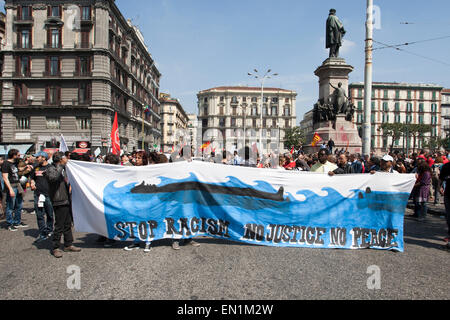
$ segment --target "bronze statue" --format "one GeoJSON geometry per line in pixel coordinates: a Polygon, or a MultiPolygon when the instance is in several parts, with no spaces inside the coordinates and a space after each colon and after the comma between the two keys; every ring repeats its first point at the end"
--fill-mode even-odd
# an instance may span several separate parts
{"type": "Polygon", "coordinates": [[[330,9],[329,16],[326,23],[326,48],[330,48],[329,56],[330,58],[335,57],[339,57],[339,49],[342,45],[342,39],[346,32],[342,23],[336,15],[336,9],[330,9]]]}
{"type": "Polygon", "coordinates": [[[342,87],[342,83],[340,81],[337,88],[335,87],[330,83],[330,86],[335,89],[333,93],[330,97],[332,101],[330,101],[334,108],[334,112],[337,114],[345,114],[348,104],[348,98],[345,91],[342,87]]]}

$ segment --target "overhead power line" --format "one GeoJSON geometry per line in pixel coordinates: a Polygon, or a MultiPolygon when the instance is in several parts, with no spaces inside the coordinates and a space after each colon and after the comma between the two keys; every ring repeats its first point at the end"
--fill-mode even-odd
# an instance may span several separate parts
{"type": "Polygon", "coordinates": [[[403,43],[401,44],[393,45],[389,45],[382,47],[375,48],[372,50],[377,50],[389,48],[396,47],[406,46],[414,44],[427,42],[440,40],[450,38],[450,35],[446,35],[448,36],[444,36],[436,38],[429,39],[416,41],[403,43]]]}
{"type": "Polygon", "coordinates": [[[450,63],[449,63],[439,60],[425,56],[408,51],[404,49],[402,49],[395,45],[391,45],[383,43],[379,41],[374,40],[372,41],[381,45],[385,46],[385,48],[392,48],[398,51],[401,51],[415,56],[419,57],[435,62],[448,66],[450,66],[450,63]]]}

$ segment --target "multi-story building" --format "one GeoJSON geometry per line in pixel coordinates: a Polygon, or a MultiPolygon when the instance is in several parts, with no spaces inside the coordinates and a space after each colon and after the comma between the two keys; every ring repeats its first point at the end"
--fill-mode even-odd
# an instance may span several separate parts
{"type": "Polygon", "coordinates": [[[181,105],[178,99],[172,98],[169,94],[161,93],[160,96],[162,138],[161,149],[166,153],[171,152],[174,147],[179,144],[181,145],[187,142],[185,140],[189,118],[181,105]]]}
{"type": "Polygon", "coordinates": [[[259,141],[262,129],[262,148],[264,153],[286,149],[284,145],[285,130],[296,126],[296,92],[278,88],[264,88],[263,103],[261,111],[261,87],[228,87],[224,86],[201,91],[198,94],[198,118],[200,128],[198,134],[202,136],[201,141],[215,143],[216,148],[229,150],[241,148],[245,145],[250,146],[259,141]],[[244,129],[246,133],[244,140],[244,129]]]}
{"type": "Polygon", "coordinates": [[[191,145],[193,146],[195,150],[197,150],[199,145],[201,145],[201,142],[197,133],[198,133],[198,126],[199,126],[198,122],[198,118],[196,114],[188,114],[188,127],[187,127],[189,135],[189,141],[191,141],[191,145]]]}
{"type": "MultiPolygon", "coordinates": [[[[403,138],[394,141],[394,148],[399,149],[407,146],[410,150],[415,149],[422,148],[425,140],[434,137],[441,137],[441,93],[442,87],[431,84],[413,84],[403,83],[373,82],[372,103],[371,107],[372,113],[371,119],[372,129],[371,149],[380,154],[386,152],[390,147],[392,143],[392,137],[384,136],[381,127],[383,123],[428,124],[432,126],[432,131],[424,135],[424,138],[416,139],[409,135],[403,142],[403,138]]],[[[356,107],[354,121],[360,130],[363,124],[364,118],[363,108],[364,102],[364,83],[353,83],[349,85],[349,90],[352,100],[356,107]]]]}
{"type": "Polygon", "coordinates": [[[441,109],[442,135],[440,135],[444,138],[450,137],[450,89],[443,89],[441,93],[442,97],[441,105],[441,109]]]}
{"type": "MultiPolygon", "coordinates": [[[[6,37],[5,39],[6,34],[5,29],[6,19],[6,15],[2,12],[0,12],[0,76],[1,78],[3,67],[3,60],[4,62],[3,53],[4,47],[6,43],[6,37]]],[[[0,81],[0,102],[1,100],[3,88],[3,84],[1,80],[0,81]]],[[[0,131],[0,142],[1,140],[1,129],[0,131]]],[[[1,122],[1,112],[0,114],[0,124],[1,122]]]]}
{"type": "Polygon", "coordinates": [[[81,140],[83,146],[100,147],[105,151],[108,145],[114,114],[118,113],[119,131],[122,149],[128,151],[141,147],[143,141],[145,147],[160,143],[159,86],[160,74],[139,30],[126,20],[113,0],[44,0],[40,1],[20,0],[6,0],[6,44],[4,53],[4,65],[2,77],[3,91],[1,110],[2,116],[2,142],[33,142],[37,150],[48,147],[54,147],[62,132],[69,147],[77,147],[81,140]],[[150,112],[142,112],[148,104],[150,112]]]}
{"type": "Polygon", "coordinates": [[[302,132],[308,133],[312,132],[314,130],[313,115],[313,110],[310,110],[304,114],[303,120],[300,123],[300,128],[304,131],[302,132]]]}

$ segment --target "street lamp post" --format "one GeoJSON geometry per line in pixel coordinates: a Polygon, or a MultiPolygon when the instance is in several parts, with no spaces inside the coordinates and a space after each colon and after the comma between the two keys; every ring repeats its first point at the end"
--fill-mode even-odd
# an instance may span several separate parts
{"type": "Polygon", "coordinates": [[[270,69],[262,76],[258,74],[258,70],[254,69],[255,74],[249,73],[248,74],[249,76],[253,76],[261,81],[261,104],[260,113],[261,111],[260,120],[260,127],[261,125],[260,132],[260,142],[259,140],[261,154],[263,150],[262,145],[262,138],[263,118],[263,106],[264,100],[263,102],[264,90],[264,83],[266,79],[270,79],[273,76],[278,76],[278,73],[275,73],[271,74],[272,69],[270,69]]]}

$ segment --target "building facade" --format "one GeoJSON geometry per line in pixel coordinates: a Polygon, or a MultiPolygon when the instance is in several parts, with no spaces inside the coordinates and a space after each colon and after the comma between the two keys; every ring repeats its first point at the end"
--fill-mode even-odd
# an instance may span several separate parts
{"type": "Polygon", "coordinates": [[[201,140],[200,142],[198,132],[199,123],[198,118],[196,114],[188,114],[188,125],[189,141],[191,141],[191,145],[194,147],[194,151],[195,150],[199,148],[197,147],[201,145],[201,140]]]}
{"type": "Polygon", "coordinates": [[[161,93],[160,96],[162,140],[161,148],[164,153],[170,153],[176,145],[181,145],[186,142],[185,140],[189,120],[188,116],[181,105],[178,99],[172,98],[169,94],[161,93]]]}
{"type": "Polygon", "coordinates": [[[442,138],[446,138],[450,137],[450,89],[443,89],[441,93],[442,94],[441,109],[442,134],[441,136],[442,138]]]}
{"type": "MultiPolygon", "coordinates": [[[[372,129],[371,149],[378,154],[384,153],[390,149],[392,142],[392,137],[384,136],[381,127],[383,123],[427,124],[432,126],[432,131],[424,135],[424,137],[419,139],[414,139],[411,135],[394,141],[394,149],[403,149],[408,148],[409,150],[418,149],[424,147],[424,141],[441,136],[441,92],[443,88],[439,86],[431,84],[414,84],[402,83],[374,82],[372,93],[371,119],[372,129]]],[[[363,110],[364,100],[364,83],[351,83],[349,86],[350,95],[353,102],[356,107],[356,111],[353,119],[361,133],[364,120],[364,114],[363,110]]]]}
{"type": "Polygon", "coordinates": [[[69,148],[76,148],[80,141],[92,149],[100,147],[105,153],[109,143],[112,124],[116,111],[118,115],[120,141],[122,149],[128,152],[141,147],[143,141],[146,148],[161,141],[159,106],[159,82],[161,76],[139,30],[126,20],[117,7],[114,0],[56,0],[52,1],[6,0],[6,45],[4,51],[4,64],[2,76],[3,90],[1,110],[2,116],[2,142],[12,143],[33,142],[36,150],[55,147],[62,132],[69,148]],[[149,113],[142,112],[147,105],[151,108],[149,113]]]}
{"type": "Polygon", "coordinates": [[[303,120],[300,123],[300,128],[304,131],[302,132],[308,133],[312,132],[314,129],[313,114],[313,110],[310,110],[304,114],[303,120]]]}
{"type": "Polygon", "coordinates": [[[286,149],[284,145],[285,130],[296,126],[296,102],[297,92],[278,88],[264,88],[263,105],[261,111],[261,87],[227,87],[223,86],[201,91],[198,94],[198,119],[200,128],[198,132],[203,143],[210,141],[217,148],[229,151],[239,149],[244,146],[253,146],[254,143],[259,142],[261,130],[263,139],[262,148],[264,153],[286,149]]]}

